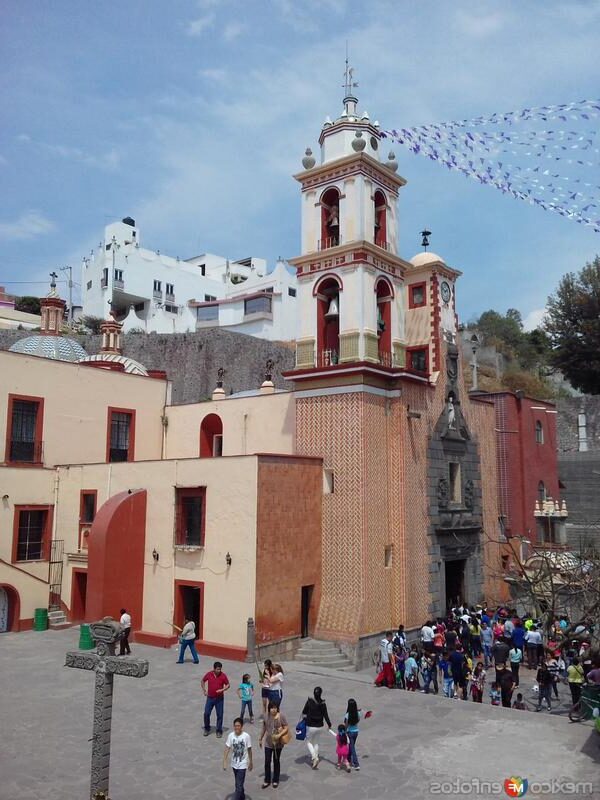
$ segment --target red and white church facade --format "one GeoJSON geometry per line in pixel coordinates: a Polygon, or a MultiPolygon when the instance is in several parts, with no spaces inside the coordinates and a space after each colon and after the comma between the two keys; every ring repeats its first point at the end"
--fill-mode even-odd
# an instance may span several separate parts
{"type": "MultiPolygon", "coordinates": [[[[398,193],[405,184],[393,154],[381,158],[385,142],[378,125],[357,111],[357,99],[348,93],[340,117],[321,128],[319,160],[308,150],[299,175],[302,213],[300,254],[289,262],[297,269],[298,326],[295,367],[285,374],[290,391],[275,391],[269,379],[255,393],[227,396],[219,386],[212,401],[173,406],[164,376],[54,362],[21,353],[0,353],[0,371],[10,377],[0,401],[0,422],[11,435],[13,396],[36,406],[44,456],[25,470],[7,455],[0,471],[6,488],[0,521],[10,535],[0,546],[0,582],[19,590],[24,628],[43,592],[43,547],[35,564],[15,557],[21,535],[19,509],[46,508],[49,515],[45,536],[64,542],[64,577],[60,603],[72,621],[134,605],[133,626],[140,641],[168,645],[185,612],[197,618],[201,651],[246,657],[247,618],[254,619],[260,652],[292,652],[305,635],[337,641],[360,664],[382,631],[401,622],[410,629],[459,599],[471,602],[493,601],[500,593],[501,539],[494,404],[483,396],[468,396],[459,355],[455,299],[459,272],[434,253],[423,252],[408,260],[398,255],[398,193]],[[95,497],[86,542],[80,536],[85,494],[95,497]],[[113,422],[128,426],[118,449],[111,446],[113,422]]],[[[106,352],[107,363],[120,355],[106,352]]]]}

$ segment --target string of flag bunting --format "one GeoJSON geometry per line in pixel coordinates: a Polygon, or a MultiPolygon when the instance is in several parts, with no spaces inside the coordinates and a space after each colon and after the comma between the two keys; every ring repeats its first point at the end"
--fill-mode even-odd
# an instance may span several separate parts
{"type": "Polygon", "coordinates": [[[600,233],[600,145],[593,121],[600,116],[600,100],[583,100],[565,104],[542,106],[483,117],[384,131],[382,135],[399,143],[415,154],[421,155],[482,184],[492,186],[506,194],[578,222],[600,233]],[[528,122],[530,129],[522,130],[523,122],[528,122]],[[562,123],[570,123],[566,130],[562,123]]]}

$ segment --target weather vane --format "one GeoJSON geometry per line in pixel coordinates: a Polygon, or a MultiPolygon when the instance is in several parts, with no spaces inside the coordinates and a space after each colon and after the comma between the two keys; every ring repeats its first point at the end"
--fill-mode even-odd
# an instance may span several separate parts
{"type": "Polygon", "coordinates": [[[425,251],[426,251],[428,246],[429,246],[429,238],[427,237],[431,236],[431,231],[430,231],[426,229],[422,231],[421,232],[422,238],[422,242],[421,244],[425,251]]]}
{"type": "Polygon", "coordinates": [[[345,92],[345,96],[351,96],[353,88],[357,88],[359,84],[353,80],[354,68],[349,66],[348,53],[348,43],[346,40],[346,48],[345,71],[344,75],[345,81],[344,85],[345,92]]]}

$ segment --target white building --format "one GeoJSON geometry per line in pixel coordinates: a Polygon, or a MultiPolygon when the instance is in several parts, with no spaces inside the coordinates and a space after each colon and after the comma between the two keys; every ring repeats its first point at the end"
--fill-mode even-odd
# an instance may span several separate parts
{"type": "Polygon", "coordinates": [[[104,240],[97,254],[83,263],[82,272],[83,315],[105,318],[111,313],[123,323],[124,333],[138,328],[148,333],[182,333],[206,327],[223,327],[269,340],[291,340],[295,338],[295,313],[296,279],[281,262],[268,274],[266,261],[258,258],[248,258],[233,262],[221,256],[206,254],[183,260],[143,248],[140,243],[140,232],[133,219],[128,217],[106,226],[104,240]]]}

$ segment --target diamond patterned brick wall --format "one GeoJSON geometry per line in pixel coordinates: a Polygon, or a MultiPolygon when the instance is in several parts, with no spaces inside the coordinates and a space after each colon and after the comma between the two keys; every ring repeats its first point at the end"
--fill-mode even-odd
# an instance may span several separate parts
{"type": "MultiPolygon", "coordinates": [[[[322,595],[316,635],[355,642],[358,637],[404,623],[408,628],[421,625],[431,612],[439,552],[433,546],[428,454],[432,434],[446,406],[446,381],[443,372],[435,386],[405,382],[400,397],[379,395],[361,390],[296,399],[298,454],[323,456],[324,466],[334,471],[335,492],[323,496],[322,595]],[[392,564],[385,567],[385,548],[392,546],[392,564]],[[408,411],[419,412],[419,418],[409,418],[408,411]]],[[[481,592],[481,563],[498,558],[498,545],[491,543],[497,531],[497,517],[494,407],[469,401],[461,376],[459,380],[461,409],[471,433],[470,468],[476,472],[476,497],[480,498],[485,537],[480,537],[475,555],[469,564],[472,591],[481,592]]],[[[487,580],[485,591],[493,589],[487,580]]]]}
{"type": "Polygon", "coordinates": [[[320,635],[343,635],[351,640],[359,634],[364,601],[364,580],[362,536],[363,497],[361,464],[363,457],[362,413],[362,395],[353,392],[348,394],[300,398],[296,401],[297,424],[297,449],[299,454],[321,456],[325,467],[334,470],[335,492],[323,496],[322,575],[322,595],[317,630],[320,635]]]}

